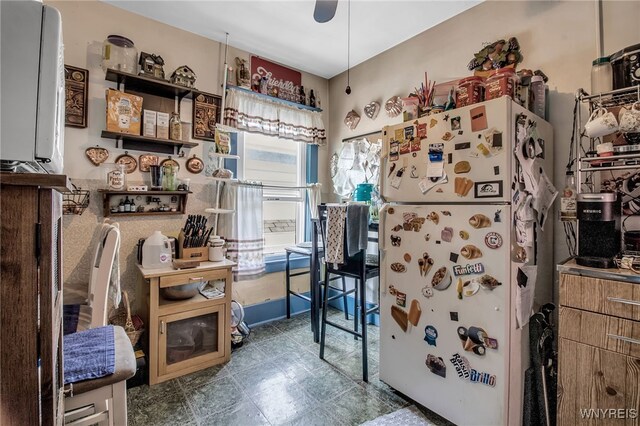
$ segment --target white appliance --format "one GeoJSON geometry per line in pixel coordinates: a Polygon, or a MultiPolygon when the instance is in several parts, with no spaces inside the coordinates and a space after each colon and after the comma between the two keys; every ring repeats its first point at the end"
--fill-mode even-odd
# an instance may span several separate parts
{"type": "Polygon", "coordinates": [[[57,10],[38,1],[0,1],[0,34],[2,71],[1,76],[1,95],[0,164],[2,170],[21,172],[38,172],[61,173],[63,168],[65,93],[64,68],[61,16],[57,10]]]}
{"type": "Polygon", "coordinates": [[[534,290],[536,302],[549,302],[552,297],[552,219],[546,221],[543,232],[537,220],[546,216],[531,210],[528,204],[518,204],[519,230],[517,237],[514,222],[514,210],[524,194],[536,186],[540,192],[528,202],[552,203],[554,189],[541,176],[541,169],[552,172],[552,129],[550,124],[505,97],[384,128],[380,188],[386,204],[381,211],[380,236],[381,261],[380,332],[380,379],[402,393],[449,420],[459,425],[521,425],[525,371],[529,367],[527,319],[531,311],[526,293],[534,290]],[[425,174],[442,177],[444,171],[448,179],[423,193],[432,182],[425,174]],[[444,282],[434,277],[439,270],[445,274],[444,282]],[[526,288],[517,285],[519,269],[521,285],[526,280],[526,288]],[[458,291],[458,277],[462,280],[461,296],[458,291]]]}

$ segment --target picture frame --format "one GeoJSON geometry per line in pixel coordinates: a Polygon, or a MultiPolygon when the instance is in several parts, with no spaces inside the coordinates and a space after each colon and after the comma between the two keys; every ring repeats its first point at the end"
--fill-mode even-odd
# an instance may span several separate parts
{"type": "Polygon", "coordinates": [[[192,118],[193,122],[192,129],[192,138],[195,139],[215,142],[215,128],[216,124],[221,122],[222,98],[220,96],[203,92],[194,92],[192,106],[192,118]]]}
{"type": "Polygon", "coordinates": [[[88,115],[87,111],[88,107],[88,86],[89,70],[80,68],[65,64],[64,66],[65,78],[65,127],[87,128],[88,124],[88,115]]]}
{"type": "Polygon", "coordinates": [[[501,197],[503,194],[503,183],[500,179],[495,181],[474,182],[474,198],[490,198],[501,197]]]}

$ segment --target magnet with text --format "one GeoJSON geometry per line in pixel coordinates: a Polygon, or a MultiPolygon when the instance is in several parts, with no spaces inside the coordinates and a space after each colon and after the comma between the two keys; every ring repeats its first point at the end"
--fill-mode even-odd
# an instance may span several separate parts
{"type": "Polygon", "coordinates": [[[446,266],[443,266],[436,270],[432,278],[431,283],[432,287],[440,291],[447,289],[451,285],[452,279],[446,266]]]}
{"type": "MultiPolygon", "coordinates": [[[[400,148],[399,147],[400,143],[396,140],[392,140],[390,143],[390,150],[389,157],[390,161],[394,162],[398,160],[399,158],[399,152],[400,148]]],[[[393,170],[393,169],[389,172],[389,176],[390,176],[393,170]]]]}
{"type": "Polygon", "coordinates": [[[486,129],[488,126],[488,122],[486,113],[486,109],[484,105],[483,105],[470,109],[471,127],[472,133],[486,129]]]}
{"type": "Polygon", "coordinates": [[[474,198],[490,198],[501,197],[503,194],[503,183],[501,180],[495,181],[474,182],[474,198]]]}
{"type": "Polygon", "coordinates": [[[427,325],[424,330],[425,334],[424,341],[428,344],[432,346],[437,346],[436,341],[438,336],[438,332],[436,328],[432,325],[427,325]]]}
{"type": "Polygon", "coordinates": [[[419,322],[421,315],[422,312],[420,304],[418,300],[414,299],[411,302],[408,315],[409,324],[410,322],[413,326],[417,326],[419,322]]]}
{"type": "Polygon", "coordinates": [[[442,358],[428,353],[425,363],[428,369],[433,373],[441,377],[446,378],[446,366],[442,358]]]}
{"type": "Polygon", "coordinates": [[[416,129],[417,127],[417,138],[422,139],[426,138],[427,136],[427,124],[425,123],[419,123],[421,124],[417,124],[416,129]]]}
{"type": "Polygon", "coordinates": [[[454,145],[454,149],[457,150],[469,149],[471,146],[470,142],[460,142],[462,143],[457,143],[454,145]]]}
{"type": "Polygon", "coordinates": [[[495,388],[496,380],[496,376],[492,374],[485,372],[479,372],[475,369],[471,369],[469,379],[471,382],[484,384],[495,388]]]}
{"type": "Polygon", "coordinates": [[[475,263],[477,264],[459,265],[454,265],[452,269],[455,276],[469,275],[476,274],[480,274],[484,273],[484,267],[482,263],[475,263]]]}
{"type": "Polygon", "coordinates": [[[470,378],[470,366],[469,362],[466,357],[462,356],[458,353],[455,353],[450,360],[453,365],[459,378],[466,380],[470,378]]]}
{"type": "Polygon", "coordinates": [[[486,246],[492,249],[496,249],[500,248],[503,244],[503,240],[501,236],[501,235],[496,232],[490,232],[486,234],[484,239],[486,246]]]}
{"type": "Polygon", "coordinates": [[[401,291],[396,291],[396,305],[400,306],[401,307],[406,307],[406,293],[400,292],[401,291]]]}

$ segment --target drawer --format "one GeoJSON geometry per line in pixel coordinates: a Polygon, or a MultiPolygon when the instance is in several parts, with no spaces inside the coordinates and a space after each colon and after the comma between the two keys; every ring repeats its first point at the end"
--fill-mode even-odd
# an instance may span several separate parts
{"type": "Polygon", "coordinates": [[[600,279],[569,274],[560,274],[560,305],[628,319],[640,322],[640,284],[600,279]]]}
{"type": "Polygon", "coordinates": [[[626,355],[640,358],[640,321],[634,321],[561,306],[559,314],[559,337],[626,355]]]}
{"type": "Polygon", "coordinates": [[[172,287],[173,286],[187,284],[194,282],[198,282],[214,280],[226,280],[227,276],[227,270],[214,270],[212,271],[193,271],[185,273],[160,277],[160,288],[172,287]]]}

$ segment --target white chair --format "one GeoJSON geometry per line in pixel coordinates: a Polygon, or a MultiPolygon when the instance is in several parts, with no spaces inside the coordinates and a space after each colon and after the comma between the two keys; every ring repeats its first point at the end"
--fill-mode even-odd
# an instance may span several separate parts
{"type": "MultiPolygon", "coordinates": [[[[115,362],[115,370],[114,374],[97,379],[87,380],[71,384],[72,395],[65,398],[65,424],[79,426],[98,424],[103,424],[113,426],[123,426],[127,424],[127,413],[126,380],[134,375],[136,370],[135,356],[129,339],[123,328],[114,326],[115,362]]],[[[89,283],[85,300],[90,309],[89,329],[107,325],[109,287],[112,280],[113,267],[120,244],[120,234],[118,225],[105,220],[100,229],[100,240],[94,254],[89,283]]],[[[80,329],[86,328],[80,325],[80,329]]]]}

